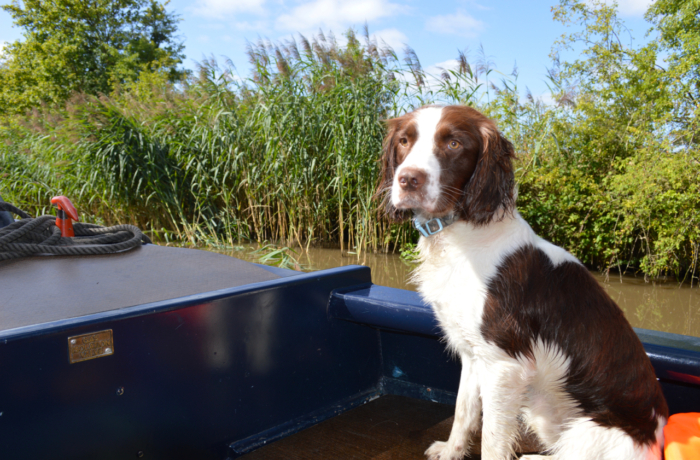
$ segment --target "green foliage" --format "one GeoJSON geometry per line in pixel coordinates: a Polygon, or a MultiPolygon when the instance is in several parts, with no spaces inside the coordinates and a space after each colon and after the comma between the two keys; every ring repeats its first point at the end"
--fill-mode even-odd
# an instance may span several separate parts
{"type": "Polygon", "coordinates": [[[300,272],[303,269],[298,260],[298,255],[296,251],[286,246],[282,247],[264,242],[266,244],[255,250],[251,251],[251,254],[257,256],[257,261],[262,264],[276,266],[281,268],[292,269],[300,272]]]}
{"type": "Polygon", "coordinates": [[[76,91],[92,94],[109,94],[117,85],[137,80],[143,71],[159,71],[167,73],[171,80],[179,79],[184,73],[176,68],[181,61],[183,45],[175,42],[177,17],[166,12],[164,5],[155,0],[99,0],[88,2],[77,0],[60,0],[49,2],[38,0],[13,0],[11,4],[3,5],[3,9],[11,14],[15,24],[24,30],[23,39],[6,46],[0,61],[0,115],[19,113],[43,103],[52,104],[61,103],[76,91]]]}
{"type": "Polygon", "coordinates": [[[409,243],[404,244],[399,252],[401,260],[410,263],[417,263],[419,259],[419,254],[416,243],[409,243]]]}
{"type": "MultiPolygon", "coordinates": [[[[427,103],[461,103],[475,106],[494,119],[517,148],[516,174],[519,210],[539,235],[566,248],[591,267],[639,271],[652,278],[670,275],[697,281],[700,249],[700,170],[690,68],[681,53],[694,42],[692,33],[677,43],[664,38],[636,48],[622,40],[626,32],[614,9],[602,2],[563,0],[554,11],[557,20],[580,27],[557,46],[582,48],[580,59],[561,63],[556,55],[549,76],[553,105],[520,95],[516,72],[495,84],[496,73],[483,53],[474,68],[460,52],[459,67],[436,76],[426,75],[412,50],[401,60],[391,51],[349,30],[347,45],[341,48],[330,35],[276,44],[261,42],[248,45],[253,71],[249,79],[241,79],[232,68],[220,68],[216,62],[205,62],[198,75],[175,87],[167,71],[143,71],[107,96],[73,94],[65,106],[36,108],[29,114],[11,117],[0,125],[0,193],[4,199],[32,211],[47,205],[52,194],[69,195],[86,215],[104,217],[106,225],[117,221],[136,223],[157,238],[229,246],[240,240],[279,241],[283,244],[265,247],[270,261],[284,263],[289,246],[332,242],[355,252],[399,250],[406,261],[414,260],[417,234],[409,224],[391,224],[376,207],[374,196],[385,120],[427,103]],[[675,49],[677,53],[664,69],[658,62],[675,49]]],[[[668,17],[683,22],[693,18],[659,9],[669,2],[658,0],[650,11],[659,28],[670,27],[668,17]]]]}
{"type": "MultiPolygon", "coordinates": [[[[559,109],[547,111],[551,137],[528,165],[531,170],[522,175],[520,204],[523,213],[538,231],[571,250],[585,262],[601,268],[639,269],[651,278],[671,274],[681,277],[695,277],[700,241],[698,230],[700,173],[694,116],[684,101],[688,96],[687,85],[679,85],[677,62],[664,69],[658,65],[659,55],[668,51],[658,40],[638,49],[624,44],[625,29],[614,8],[603,3],[562,0],[554,15],[564,23],[583,24],[583,29],[563,38],[558,47],[583,46],[582,58],[562,65],[551,72],[555,99],[561,103],[559,109]]],[[[662,1],[652,7],[659,24],[668,24],[668,2],[662,1]]],[[[690,34],[686,34],[682,43],[691,43],[690,34]]],[[[700,37],[696,28],[694,41],[700,37]]],[[[520,161],[529,159],[527,152],[520,161]]]]}
{"type": "Polygon", "coordinates": [[[651,5],[646,17],[655,24],[660,36],[660,40],[664,50],[668,53],[666,74],[668,74],[668,81],[676,98],[674,109],[675,120],[681,129],[677,131],[674,140],[676,144],[687,145],[699,143],[697,119],[700,114],[700,41],[700,17],[697,13],[700,9],[700,0],[658,0],[651,5]]]}

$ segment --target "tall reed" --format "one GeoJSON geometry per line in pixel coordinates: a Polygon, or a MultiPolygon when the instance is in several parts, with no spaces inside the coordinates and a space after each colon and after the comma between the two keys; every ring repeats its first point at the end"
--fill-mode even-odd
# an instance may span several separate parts
{"type": "Polygon", "coordinates": [[[387,222],[374,199],[385,119],[402,113],[418,105],[440,99],[466,103],[477,86],[466,67],[430,89],[414,53],[409,50],[405,62],[365,34],[360,38],[350,29],[342,47],[330,33],[276,44],[262,41],[248,45],[248,53],[253,70],[248,80],[238,77],[232,65],[221,68],[216,61],[206,59],[196,77],[178,87],[169,85],[157,75],[105,97],[76,95],[63,110],[39,110],[4,131],[5,148],[0,151],[2,164],[22,171],[3,187],[4,197],[31,208],[42,207],[50,195],[61,193],[71,196],[88,215],[100,215],[107,221],[130,221],[140,225],[158,237],[159,231],[196,244],[205,240],[221,244],[243,239],[283,241],[304,244],[335,243],[350,251],[389,251],[413,238],[407,226],[387,222]]]}
{"type": "Polygon", "coordinates": [[[520,211],[540,235],[569,249],[590,266],[641,269],[652,278],[670,273],[692,280],[698,279],[700,192],[696,149],[679,156],[659,132],[614,130],[590,115],[591,97],[561,90],[553,72],[552,105],[519,93],[516,70],[509,76],[497,72],[482,49],[474,67],[461,51],[452,65],[429,76],[412,50],[406,49],[401,57],[364,34],[358,37],[351,29],[341,44],[330,34],[278,43],[262,41],[248,45],[252,73],[243,79],[232,65],[206,60],[190,80],[172,86],[162,74],[144,74],[138,82],[101,97],[76,94],[64,107],[39,107],[27,115],[0,120],[0,196],[34,213],[46,212],[51,195],[67,194],[88,221],[137,224],[157,240],[231,246],[239,240],[272,241],[288,246],[332,244],[350,252],[401,250],[417,240],[410,225],[388,222],[374,199],[385,120],[430,102],[472,104],[499,122],[499,127],[516,145],[520,211]]]}

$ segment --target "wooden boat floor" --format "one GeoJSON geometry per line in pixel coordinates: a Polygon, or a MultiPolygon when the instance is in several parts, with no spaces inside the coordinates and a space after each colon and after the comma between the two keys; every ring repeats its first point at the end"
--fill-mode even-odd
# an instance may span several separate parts
{"type": "MultiPolygon", "coordinates": [[[[346,460],[427,460],[423,453],[435,441],[446,441],[449,437],[453,422],[454,406],[415,399],[401,396],[387,395],[295,434],[258,449],[252,453],[242,456],[240,460],[346,460]]],[[[521,440],[515,448],[518,457],[528,453],[537,453],[543,450],[535,436],[521,431],[521,440]]],[[[481,453],[481,437],[477,434],[471,452],[481,453]]],[[[473,454],[467,459],[480,460],[481,455],[473,454]]]]}
{"type": "Polygon", "coordinates": [[[241,460],[322,460],[335,459],[400,460],[425,459],[424,452],[435,440],[445,440],[449,437],[454,411],[454,406],[419,400],[401,396],[387,395],[327,420],[293,435],[280,440],[241,457],[241,460]]]}

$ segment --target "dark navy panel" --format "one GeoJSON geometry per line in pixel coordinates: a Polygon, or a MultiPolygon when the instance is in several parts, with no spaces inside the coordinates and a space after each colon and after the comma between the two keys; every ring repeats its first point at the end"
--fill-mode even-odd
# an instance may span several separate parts
{"type": "MultiPolygon", "coordinates": [[[[14,219],[11,213],[6,211],[0,211],[0,228],[7,226],[14,222],[14,219]]],[[[1,196],[0,197],[0,202],[4,202],[1,196]]]]}
{"type": "Polygon", "coordinates": [[[350,291],[340,290],[334,292],[330,304],[331,314],[342,319],[381,328],[431,336],[440,336],[440,329],[430,306],[426,304],[416,292],[382,286],[372,285],[365,288],[350,291]]]}
{"type": "Polygon", "coordinates": [[[671,414],[682,412],[700,412],[700,352],[650,344],[644,344],[646,350],[656,371],[657,376],[661,382],[663,390],[667,400],[671,414]]]}
{"type": "Polygon", "coordinates": [[[381,331],[382,361],[383,376],[402,381],[451,392],[457,392],[461,369],[461,364],[458,358],[447,351],[444,342],[434,338],[399,333],[387,331],[381,331]]]}
{"type": "Polygon", "coordinates": [[[700,384],[700,352],[649,344],[645,344],[645,349],[653,364],[658,378],[662,378],[668,380],[674,380],[685,383],[700,384]]]}
{"type": "Polygon", "coordinates": [[[416,384],[409,381],[390,378],[385,376],[381,380],[380,385],[381,393],[388,395],[395,395],[452,405],[456,405],[456,399],[457,393],[452,391],[447,391],[434,387],[416,384]]]}
{"type": "Polygon", "coordinates": [[[227,290],[119,312],[53,324],[14,332],[0,342],[0,459],[121,459],[130,458],[165,459],[224,458],[229,444],[356,395],[366,394],[378,385],[381,372],[378,335],[377,331],[327,317],[327,308],[331,290],[370,282],[369,268],[347,267],[267,282],[257,286],[227,290]],[[74,364],[68,364],[68,336],[113,329],[114,355],[74,364]]]}
{"type": "MultiPolygon", "coordinates": [[[[455,360],[445,360],[446,353],[442,343],[425,336],[439,337],[439,328],[431,308],[423,302],[418,293],[373,285],[334,291],[329,307],[331,315],[341,319],[379,329],[381,333],[383,360],[383,376],[403,382],[437,388],[451,392],[457,390],[460,364],[455,360]]],[[[700,411],[700,339],[681,335],[641,329],[635,329],[644,346],[661,381],[672,412],[700,411]]]]}
{"type": "Polygon", "coordinates": [[[700,412],[700,386],[693,384],[688,384],[676,381],[671,381],[660,379],[663,392],[668,404],[670,414],[694,412],[700,412]]]}

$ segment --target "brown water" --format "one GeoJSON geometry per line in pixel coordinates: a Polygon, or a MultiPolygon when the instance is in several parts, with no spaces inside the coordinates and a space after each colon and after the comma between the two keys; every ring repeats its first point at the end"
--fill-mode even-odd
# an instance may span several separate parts
{"type": "MultiPolygon", "coordinates": [[[[679,286],[677,282],[646,283],[642,277],[612,275],[607,279],[601,274],[593,272],[594,276],[622,309],[633,327],[637,327],[700,337],[700,288],[696,285],[692,288],[687,285],[679,286]]],[[[359,257],[354,254],[343,254],[337,249],[310,248],[307,252],[297,249],[297,258],[303,271],[312,271],[354,264],[367,266],[372,269],[372,279],[375,284],[411,290],[416,290],[415,286],[407,282],[410,272],[416,266],[400,259],[399,254],[363,254],[359,257]]],[[[259,255],[250,252],[258,246],[241,246],[238,250],[228,251],[216,250],[239,258],[256,262],[259,255]]]]}

